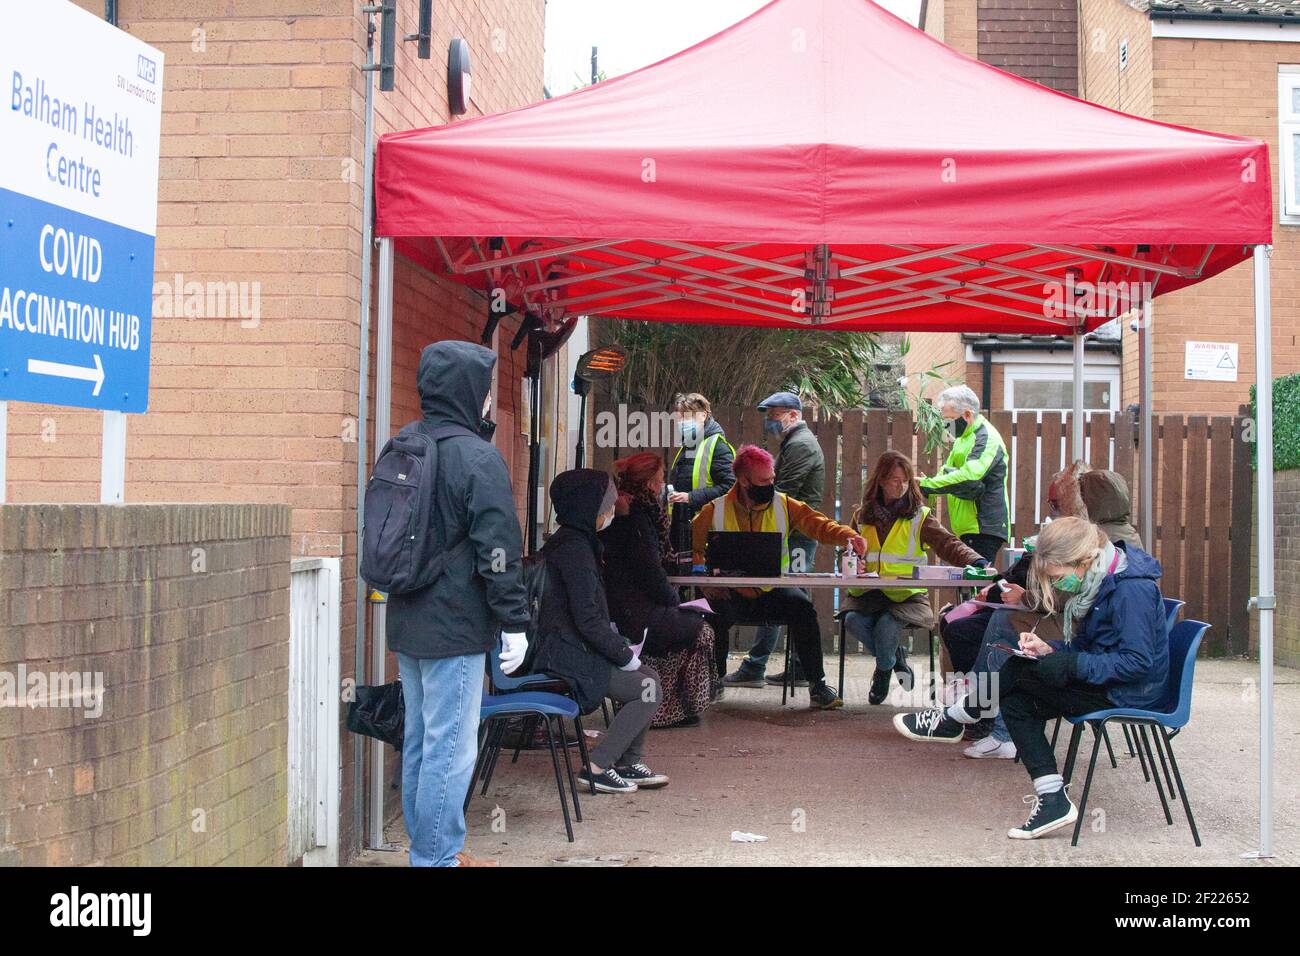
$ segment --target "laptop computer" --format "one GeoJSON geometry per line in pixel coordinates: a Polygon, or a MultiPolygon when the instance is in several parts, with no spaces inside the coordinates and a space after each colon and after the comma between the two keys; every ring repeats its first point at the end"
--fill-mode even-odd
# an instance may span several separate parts
{"type": "Polygon", "coordinates": [[[730,575],[750,577],[776,577],[781,575],[783,541],[780,532],[727,532],[710,530],[707,540],[706,560],[709,571],[730,575]]]}

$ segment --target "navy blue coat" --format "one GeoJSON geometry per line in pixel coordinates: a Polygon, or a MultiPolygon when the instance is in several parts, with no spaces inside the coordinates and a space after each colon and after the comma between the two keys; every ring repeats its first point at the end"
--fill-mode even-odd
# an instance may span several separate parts
{"type": "Polygon", "coordinates": [[[1074,673],[1080,680],[1106,688],[1112,701],[1119,707],[1145,708],[1160,702],[1168,675],[1169,659],[1162,594],[1157,583],[1162,573],[1160,562],[1144,551],[1121,542],[1115,546],[1127,552],[1127,568],[1104,579],[1092,609],[1078,625],[1069,649],[1076,654],[1074,673]]]}

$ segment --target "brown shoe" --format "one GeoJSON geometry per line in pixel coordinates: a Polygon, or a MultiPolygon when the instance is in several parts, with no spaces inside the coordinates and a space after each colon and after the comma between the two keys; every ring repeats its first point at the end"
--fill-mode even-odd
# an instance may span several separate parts
{"type": "Polygon", "coordinates": [[[460,867],[499,867],[499,862],[495,860],[473,858],[462,851],[456,854],[456,858],[460,867]]]}

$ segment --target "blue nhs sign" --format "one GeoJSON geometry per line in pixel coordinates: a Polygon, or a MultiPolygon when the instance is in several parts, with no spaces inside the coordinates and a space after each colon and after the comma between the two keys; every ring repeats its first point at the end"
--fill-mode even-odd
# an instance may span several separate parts
{"type": "Polygon", "coordinates": [[[0,399],[138,413],[148,409],[161,102],[165,63],[160,52],[65,0],[41,4],[42,30],[32,31],[22,4],[0,4],[0,399]]]}

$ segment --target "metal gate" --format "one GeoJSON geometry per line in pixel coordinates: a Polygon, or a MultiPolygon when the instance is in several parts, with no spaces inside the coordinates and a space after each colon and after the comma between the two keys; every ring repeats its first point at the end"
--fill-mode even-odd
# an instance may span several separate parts
{"type": "Polygon", "coordinates": [[[304,866],[338,865],[338,819],[340,776],[340,667],[339,662],[340,558],[298,558],[291,564],[290,647],[288,726],[288,860],[301,860],[304,866]]]}

